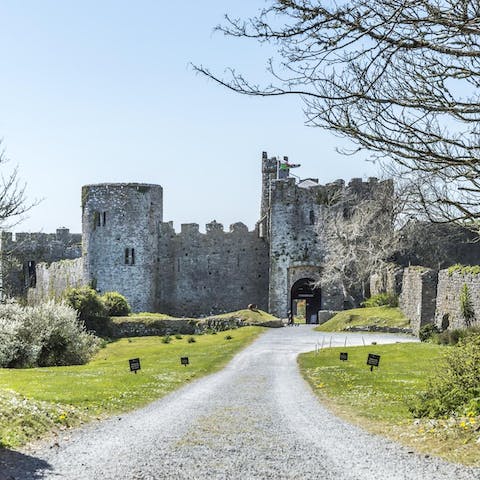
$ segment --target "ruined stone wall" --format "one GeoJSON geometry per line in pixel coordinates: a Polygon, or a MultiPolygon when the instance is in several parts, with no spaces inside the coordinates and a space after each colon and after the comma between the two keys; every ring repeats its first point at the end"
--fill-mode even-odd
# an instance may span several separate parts
{"type": "Polygon", "coordinates": [[[464,328],[468,326],[480,323],[480,274],[467,267],[463,271],[452,271],[448,269],[439,271],[438,283],[437,302],[435,318],[435,322],[438,327],[444,329],[464,328]],[[471,300],[475,317],[471,322],[466,321],[462,313],[460,297],[463,285],[467,285],[470,300],[471,300]]]}
{"type": "Polygon", "coordinates": [[[85,285],[83,273],[83,258],[79,258],[72,260],[63,260],[49,264],[45,263],[40,263],[36,265],[36,286],[28,289],[27,296],[27,300],[30,305],[34,305],[52,299],[59,300],[66,289],[85,285]]]}
{"type": "Polygon", "coordinates": [[[412,331],[417,334],[422,326],[428,323],[432,323],[435,317],[438,271],[427,268],[415,266],[404,269],[402,291],[399,300],[399,305],[406,317],[410,319],[412,331]]]}
{"type": "Polygon", "coordinates": [[[396,265],[389,265],[379,271],[371,275],[370,280],[370,292],[371,296],[377,295],[383,293],[390,293],[399,296],[402,290],[403,276],[404,269],[396,265]]]}
{"type": "Polygon", "coordinates": [[[207,225],[205,234],[200,233],[198,224],[183,224],[179,234],[175,233],[170,223],[163,224],[160,230],[159,243],[159,267],[157,291],[157,310],[169,314],[179,316],[201,316],[220,313],[244,308],[251,303],[257,304],[260,309],[267,309],[268,294],[268,247],[265,241],[258,236],[258,231],[249,232],[247,227],[241,223],[232,224],[229,232],[224,232],[221,224],[214,221],[207,225]]]}
{"type": "Polygon", "coordinates": [[[1,231],[0,236],[0,286],[2,296],[23,296],[29,286],[35,283],[34,275],[35,265],[41,262],[51,263],[64,259],[74,259],[81,256],[81,234],[71,234],[67,228],[59,228],[53,234],[41,233],[15,233],[1,231]]]}
{"type": "Polygon", "coordinates": [[[155,311],[156,302],[155,298],[158,266],[158,231],[163,212],[162,195],[162,187],[157,185],[130,183],[126,184],[109,184],[89,185],[82,187],[82,219],[85,278],[102,293],[106,291],[117,291],[126,297],[134,312],[145,311],[155,311]]]}

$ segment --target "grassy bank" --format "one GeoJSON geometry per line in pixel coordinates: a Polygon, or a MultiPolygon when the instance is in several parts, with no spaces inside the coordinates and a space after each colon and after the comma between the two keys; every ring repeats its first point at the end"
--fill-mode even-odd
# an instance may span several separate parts
{"type": "Polygon", "coordinates": [[[220,369],[242,348],[252,342],[263,329],[259,327],[246,327],[213,335],[185,336],[179,339],[171,337],[171,343],[163,343],[163,337],[140,337],[119,340],[107,345],[86,365],[79,366],[24,369],[0,369],[0,446],[18,446],[59,427],[66,428],[94,418],[129,410],[161,397],[191,380],[220,369]],[[141,371],[137,374],[130,373],[128,360],[137,357],[141,359],[141,371]],[[189,356],[190,364],[187,368],[180,364],[180,356],[189,356]],[[189,341],[193,337],[195,342],[189,341]]]}
{"type": "Polygon", "coordinates": [[[240,319],[244,322],[251,324],[256,324],[278,320],[278,318],[266,312],[261,310],[256,310],[245,309],[209,317],[207,318],[211,319],[226,319],[234,317],[240,319]]]}
{"type": "Polygon", "coordinates": [[[320,331],[345,331],[352,327],[364,327],[368,326],[383,327],[409,328],[409,320],[406,318],[398,307],[380,306],[382,307],[372,307],[352,309],[339,312],[329,320],[323,324],[318,326],[315,330],[320,331]]]}
{"type": "Polygon", "coordinates": [[[441,365],[442,355],[446,348],[438,345],[413,343],[409,344],[401,343],[391,345],[325,349],[318,354],[312,353],[299,355],[299,363],[302,373],[322,401],[337,414],[375,433],[382,434],[422,452],[438,455],[451,461],[480,465],[477,440],[479,433],[475,430],[477,419],[414,420],[408,409],[407,402],[426,386],[429,378],[435,374],[441,365]],[[371,372],[366,363],[368,353],[381,354],[380,367],[371,372]],[[345,362],[339,361],[339,353],[344,350],[348,352],[350,358],[345,362]]]}

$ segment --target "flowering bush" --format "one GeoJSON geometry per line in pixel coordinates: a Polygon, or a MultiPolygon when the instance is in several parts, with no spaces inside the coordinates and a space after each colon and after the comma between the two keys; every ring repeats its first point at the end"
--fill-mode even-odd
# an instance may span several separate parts
{"type": "Polygon", "coordinates": [[[81,364],[86,363],[99,348],[99,339],[86,331],[82,324],[78,321],[76,310],[64,304],[56,304],[52,301],[33,307],[23,307],[15,303],[0,304],[0,367],[26,367],[81,364]]]}

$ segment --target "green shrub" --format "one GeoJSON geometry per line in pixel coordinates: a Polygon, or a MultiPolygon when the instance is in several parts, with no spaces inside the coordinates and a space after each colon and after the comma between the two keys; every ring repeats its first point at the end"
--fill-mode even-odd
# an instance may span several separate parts
{"type": "Polygon", "coordinates": [[[78,321],[75,310],[64,304],[56,304],[50,301],[34,307],[23,307],[17,304],[0,305],[0,367],[24,367],[64,365],[74,365],[86,363],[99,348],[100,344],[99,339],[85,331],[85,327],[78,321]]]}
{"type": "Polygon", "coordinates": [[[431,339],[434,335],[439,333],[440,331],[436,325],[432,323],[428,323],[420,328],[419,333],[419,337],[420,341],[425,342],[431,339]]]}
{"type": "Polygon", "coordinates": [[[79,313],[79,319],[83,321],[96,317],[102,317],[106,316],[106,310],[101,298],[95,290],[90,287],[81,287],[77,288],[70,288],[65,292],[64,297],[66,304],[70,306],[79,313]]]}
{"type": "Polygon", "coordinates": [[[480,327],[469,327],[467,328],[447,330],[440,333],[438,333],[432,336],[432,341],[435,343],[445,345],[455,345],[462,339],[468,338],[470,336],[480,333],[480,327]]]}
{"type": "Polygon", "coordinates": [[[171,343],[171,339],[170,335],[167,335],[162,338],[162,343],[168,344],[171,343]]]}
{"type": "Polygon", "coordinates": [[[197,340],[193,337],[189,337],[188,339],[188,343],[195,343],[196,341],[197,340]]]}
{"type": "Polygon", "coordinates": [[[177,335],[176,333],[175,338],[179,340],[183,338],[182,335],[178,334],[177,335]]]}
{"type": "Polygon", "coordinates": [[[463,284],[460,294],[460,308],[462,315],[465,320],[465,325],[470,326],[475,316],[473,305],[470,295],[469,289],[467,284],[463,284]]]}
{"type": "Polygon", "coordinates": [[[101,298],[103,302],[108,316],[127,316],[131,311],[130,306],[124,296],[117,292],[105,292],[101,298]]]}
{"type": "Polygon", "coordinates": [[[226,340],[230,340],[234,338],[230,335],[226,335],[225,338],[226,340]]]}
{"type": "Polygon", "coordinates": [[[436,418],[456,414],[463,414],[467,408],[477,408],[480,394],[480,334],[474,332],[468,336],[460,339],[457,345],[448,349],[444,363],[439,369],[438,373],[431,381],[426,391],[421,393],[410,403],[409,408],[414,416],[436,418]]]}
{"type": "Polygon", "coordinates": [[[382,293],[374,295],[360,304],[364,307],[377,307],[381,306],[398,307],[398,296],[394,294],[384,292],[386,293],[382,293]]]}

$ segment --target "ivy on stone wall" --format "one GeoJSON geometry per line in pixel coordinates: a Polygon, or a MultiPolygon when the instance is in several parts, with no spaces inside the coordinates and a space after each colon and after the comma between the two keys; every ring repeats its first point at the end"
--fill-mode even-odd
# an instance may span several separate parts
{"type": "Polygon", "coordinates": [[[472,321],[475,317],[475,314],[472,301],[470,296],[470,292],[467,284],[464,283],[461,290],[460,295],[460,307],[461,313],[464,319],[467,326],[470,326],[472,321]]]}

